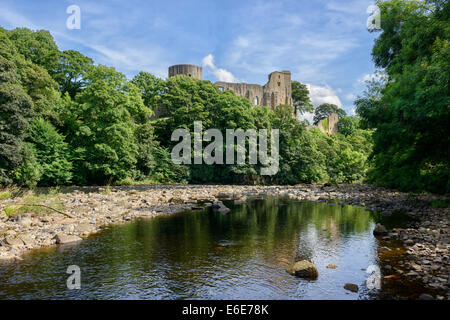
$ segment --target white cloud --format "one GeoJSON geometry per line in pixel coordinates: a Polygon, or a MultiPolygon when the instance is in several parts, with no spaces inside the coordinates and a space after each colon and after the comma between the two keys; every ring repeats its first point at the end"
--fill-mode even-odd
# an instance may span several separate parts
{"type": "Polygon", "coordinates": [[[356,95],[353,94],[353,93],[349,93],[344,96],[344,97],[346,100],[353,101],[357,98],[356,95]]]}
{"type": "Polygon", "coordinates": [[[311,101],[315,108],[321,104],[326,103],[334,104],[341,108],[342,108],[342,103],[341,101],[334,90],[330,87],[328,85],[324,86],[320,86],[309,84],[307,84],[308,89],[310,93],[310,97],[311,101]]]}
{"type": "Polygon", "coordinates": [[[304,114],[299,116],[300,120],[306,120],[312,125],[314,121],[313,122],[314,114],[314,113],[307,112],[305,113],[304,114]]]}
{"type": "Polygon", "coordinates": [[[224,69],[218,68],[214,65],[214,58],[212,54],[209,54],[203,58],[202,63],[204,67],[207,67],[211,69],[211,71],[218,81],[231,82],[238,82],[236,78],[234,77],[232,73],[224,69]]]}

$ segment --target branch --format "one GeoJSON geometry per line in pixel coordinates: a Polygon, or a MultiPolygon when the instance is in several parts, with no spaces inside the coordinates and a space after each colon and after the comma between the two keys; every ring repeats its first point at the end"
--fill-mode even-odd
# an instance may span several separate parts
{"type": "Polygon", "coordinates": [[[38,206],[47,208],[52,210],[56,212],[64,215],[70,218],[74,218],[76,217],[68,213],[60,211],[56,209],[45,205],[39,204],[27,204],[19,203],[15,205],[30,206],[38,206]]]}

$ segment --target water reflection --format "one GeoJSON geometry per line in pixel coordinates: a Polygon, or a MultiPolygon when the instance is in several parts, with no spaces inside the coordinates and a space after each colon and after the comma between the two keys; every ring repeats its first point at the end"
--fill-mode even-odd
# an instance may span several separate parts
{"type": "Polygon", "coordinates": [[[364,289],[358,294],[343,290],[344,283],[351,282],[364,287],[366,276],[364,269],[377,262],[376,239],[370,234],[374,224],[371,214],[362,208],[306,202],[297,202],[274,198],[262,200],[253,200],[244,205],[233,206],[231,202],[226,204],[234,210],[227,214],[204,211],[197,211],[179,215],[138,221],[125,225],[113,227],[75,246],[63,247],[35,251],[20,263],[0,265],[0,298],[69,299],[354,299],[367,297],[364,289]],[[292,277],[285,270],[290,264],[299,259],[311,260],[318,267],[319,277],[315,282],[292,277]],[[73,264],[79,265],[82,272],[82,289],[77,291],[66,289],[66,267],[73,264]],[[338,269],[326,269],[327,264],[338,264],[338,269]]]}

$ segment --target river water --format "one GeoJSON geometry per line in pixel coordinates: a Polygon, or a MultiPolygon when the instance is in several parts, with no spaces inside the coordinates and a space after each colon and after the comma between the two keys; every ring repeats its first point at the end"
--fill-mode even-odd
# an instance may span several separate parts
{"type": "Polygon", "coordinates": [[[365,286],[368,275],[365,270],[370,266],[378,264],[377,241],[372,233],[375,224],[373,215],[363,208],[290,200],[270,197],[250,201],[242,206],[224,202],[233,210],[225,215],[211,210],[195,211],[149,219],[139,219],[131,223],[113,226],[77,244],[35,250],[25,256],[23,261],[0,265],[0,299],[368,299],[370,292],[365,286]],[[320,274],[316,281],[305,280],[290,275],[284,270],[297,260],[309,260],[315,264],[320,274]],[[66,282],[69,276],[66,272],[69,265],[78,265],[81,272],[81,290],[68,290],[66,282]],[[355,283],[361,288],[357,294],[344,289],[344,283],[355,283]],[[326,268],[330,264],[338,265],[336,269],[326,268]]]}

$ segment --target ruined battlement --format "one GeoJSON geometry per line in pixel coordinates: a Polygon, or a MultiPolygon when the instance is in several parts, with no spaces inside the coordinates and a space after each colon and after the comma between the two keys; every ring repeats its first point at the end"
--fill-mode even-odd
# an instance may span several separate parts
{"type": "MultiPolygon", "coordinates": [[[[283,104],[292,105],[291,72],[286,70],[280,72],[278,71],[273,72],[268,75],[268,82],[264,85],[242,83],[218,82],[214,84],[222,91],[232,90],[236,95],[249,99],[254,105],[263,106],[269,106],[274,107],[283,104]]],[[[168,73],[169,77],[180,75],[184,75],[201,80],[202,80],[202,67],[188,64],[181,64],[179,65],[174,65],[169,67],[168,73]]]]}
{"type": "Polygon", "coordinates": [[[292,105],[291,71],[282,71],[280,72],[276,71],[269,74],[267,83],[263,86],[256,84],[239,83],[217,82],[215,84],[220,90],[224,91],[229,90],[233,91],[236,95],[247,98],[255,105],[262,106],[269,106],[274,107],[283,104],[292,105]]]}

